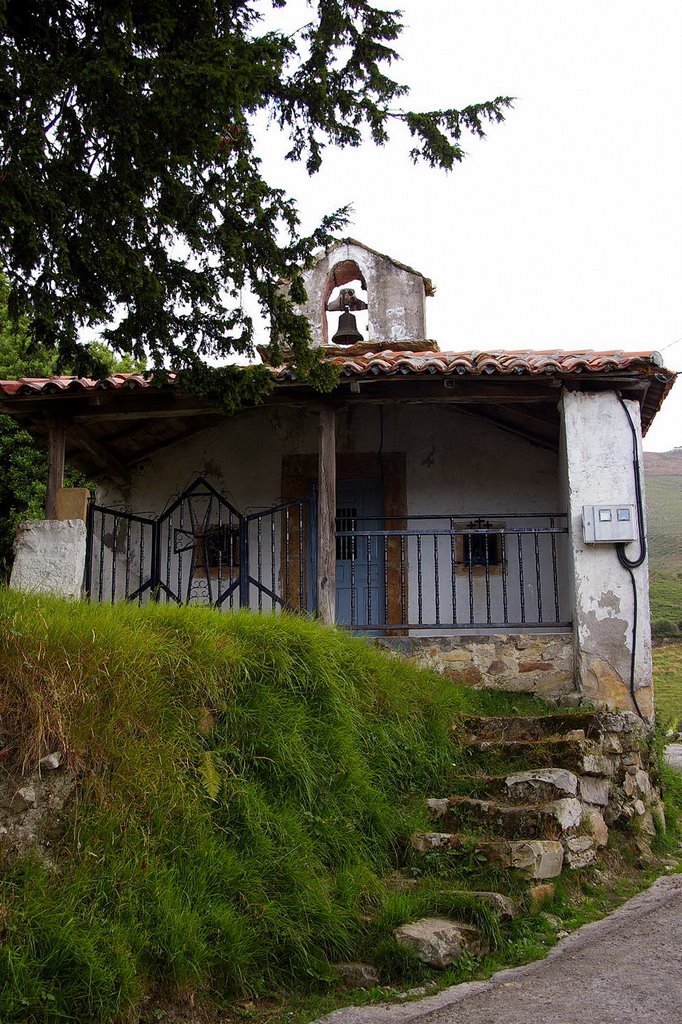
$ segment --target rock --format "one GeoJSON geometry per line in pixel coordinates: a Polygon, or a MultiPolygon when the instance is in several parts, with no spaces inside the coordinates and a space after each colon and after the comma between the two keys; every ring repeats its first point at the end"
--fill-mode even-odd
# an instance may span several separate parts
{"type": "Polygon", "coordinates": [[[18,789],[15,793],[12,802],[12,810],[25,811],[34,807],[36,803],[36,796],[35,789],[29,785],[18,789]]]}
{"type": "Polygon", "coordinates": [[[580,825],[582,818],[582,805],[578,799],[572,797],[568,798],[563,798],[544,805],[543,810],[547,813],[554,817],[564,831],[576,828],[580,825]]]}
{"type": "Polygon", "coordinates": [[[620,740],[617,735],[608,733],[603,737],[602,744],[602,752],[607,753],[618,754],[622,753],[622,745],[620,740]]]}
{"type": "Polygon", "coordinates": [[[393,934],[397,943],[413,952],[419,960],[434,968],[445,968],[455,962],[466,952],[477,956],[488,950],[478,929],[473,926],[444,918],[425,918],[395,929],[393,934]]]}
{"type": "Polygon", "coordinates": [[[459,846],[459,842],[456,836],[450,833],[432,832],[426,832],[424,833],[417,833],[412,836],[411,843],[413,849],[419,853],[425,853],[434,850],[445,850],[455,848],[459,846]]]}
{"type": "Polygon", "coordinates": [[[562,923],[559,918],[554,915],[544,912],[541,916],[544,921],[555,931],[558,931],[562,927],[562,923]]]}
{"type": "Polygon", "coordinates": [[[426,800],[426,806],[433,816],[438,817],[443,817],[449,812],[449,801],[445,798],[430,798],[426,800]]]}
{"type": "Polygon", "coordinates": [[[615,765],[612,758],[601,754],[586,754],[583,758],[583,770],[586,775],[590,775],[611,777],[615,772],[615,765]]]}
{"type": "Polygon", "coordinates": [[[556,878],[561,872],[563,860],[563,849],[561,843],[555,840],[519,840],[517,841],[488,841],[477,846],[493,863],[497,863],[500,867],[517,869],[525,877],[535,879],[556,878]]]}
{"type": "Polygon", "coordinates": [[[610,784],[606,779],[589,776],[582,776],[580,780],[580,795],[583,801],[587,803],[601,806],[605,806],[609,803],[610,788],[610,784]]]}
{"type": "Polygon", "coordinates": [[[594,806],[584,810],[583,820],[589,828],[595,841],[596,846],[599,848],[607,846],[609,832],[602,813],[594,806]]]}
{"type": "Polygon", "coordinates": [[[638,799],[633,802],[633,809],[636,815],[643,816],[646,812],[646,808],[642,800],[638,799]]]}
{"type": "Polygon", "coordinates": [[[58,769],[62,762],[62,756],[61,752],[55,752],[47,755],[40,759],[39,764],[39,768],[58,769]]]}
{"type": "Polygon", "coordinates": [[[351,989],[358,989],[376,987],[379,983],[379,975],[377,970],[372,965],[360,963],[349,962],[347,963],[338,963],[333,965],[344,987],[351,989]]]}
{"type": "Polygon", "coordinates": [[[566,837],[562,840],[564,851],[565,864],[570,868],[575,869],[585,867],[594,861],[595,857],[595,840],[589,836],[581,836],[577,837],[566,837]]]}
{"type": "Polygon", "coordinates": [[[572,772],[559,768],[548,768],[521,772],[510,775],[505,779],[505,784],[511,795],[517,795],[522,796],[529,791],[536,789],[541,790],[546,787],[550,786],[570,797],[576,797],[577,791],[578,779],[572,772]]]}
{"type": "Polygon", "coordinates": [[[530,887],[528,892],[531,903],[531,908],[536,909],[551,901],[555,895],[556,887],[554,883],[542,883],[530,887]]]}
{"type": "Polygon", "coordinates": [[[513,900],[509,897],[501,893],[490,891],[475,891],[470,894],[485,903],[486,903],[498,914],[501,919],[508,920],[512,920],[516,917],[517,909],[513,900]]]}

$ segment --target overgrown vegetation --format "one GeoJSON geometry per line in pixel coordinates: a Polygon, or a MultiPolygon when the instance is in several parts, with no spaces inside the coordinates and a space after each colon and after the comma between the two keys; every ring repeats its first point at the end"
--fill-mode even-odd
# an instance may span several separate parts
{"type": "MultiPolygon", "coordinates": [[[[6,741],[4,765],[33,767],[46,751],[61,750],[78,778],[78,798],[36,854],[1,865],[0,1021],[52,1024],[66,1019],[91,1024],[137,1018],[144,994],[223,1007],[240,997],[258,1001],[287,992],[288,1006],[334,986],[334,960],[368,958],[380,968],[383,984],[404,986],[434,976],[393,942],[393,927],[426,914],[449,914],[478,924],[493,950],[485,962],[468,956],[438,980],[453,982],[538,955],[555,939],[538,915],[505,927],[473,890],[495,888],[512,893],[530,911],[525,885],[483,864],[472,848],[445,858],[413,860],[407,848],[411,831],[425,826],[423,797],[450,792],[467,756],[453,742],[452,724],[468,714],[541,713],[544,705],[524,696],[472,691],[381,653],[360,640],[301,618],[222,614],[204,608],[86,606],[0,590],[0,717],[6,741]]],[[[580,885],[562,879],[556,897],[559,907],[580,885]]]]}

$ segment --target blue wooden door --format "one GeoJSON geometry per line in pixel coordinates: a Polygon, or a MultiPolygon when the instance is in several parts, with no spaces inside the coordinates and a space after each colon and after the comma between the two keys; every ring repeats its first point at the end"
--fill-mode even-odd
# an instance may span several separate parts
{"type": "MultiPolygon", "coordinates": [[[[385,622],[384,553],[383,538],[362,536],[360,532],[359,536],[337,536],[336,547],[336,623],[350,627],[379,625],[385,622]]],[[[381,481],[377,479],[341,481],[337,482],[337,531],[351,532],[383,529],[383,490],[381,481]]]]}

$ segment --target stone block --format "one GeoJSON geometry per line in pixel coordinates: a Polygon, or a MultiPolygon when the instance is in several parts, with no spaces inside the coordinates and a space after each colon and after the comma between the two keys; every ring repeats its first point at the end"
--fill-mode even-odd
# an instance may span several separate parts
{"type": "Polygon", "coordinates": [[[549,803],[543,806],[543,811],[553,817],[558,823],[563,831],[569,831],[576,828],[581,824],[582,818],[582,806],[579,800],[574,797],[565,797],[549,803]]]}
{"type": "Polygon", "coordinates": [[[20,523],[14,545],[14,561],[10,581],[10,588],[29,592],[54,594],[71,599],[78,599],[82,596],[86,550],[86,525],[82,520],[43,520],[20,523]]]}
{"type": "Polygon", "coordinates": [[[504,780],[510,796],[523,798],[535,792],[542,794],[550,787],[558,792],[574,798],[577,794],[578,782],[577,776],[568,770],[560,768],[548,768],[519,772],[509,776],[504,780]]]}
{"type": "Polygon", "coordinates": [[[564,852],[564,858],[566,866],[572,869],[576,869],[585,867],[592,863],[595,859],[596,854],[595,849],[595,839],[590,836],[579,836],[577,837],[565,837],[562,841],[564,852]]]}
{"type": "Polygon", "coordinates": [[[601,812],[595,807],[584,808],[583,817],[583,821],[589,829],[598,848],[606,847],[608,841],[609,831],[603,816],[601,812]]]}
{"type": "Polygon", "coordinates": [[[424,918],[397,928],[393,934],[396,942],[414,953],[418,959],[430,966],[437,968],[444,968],[456,962],[465,952],[474,955],[479,955],[487,951],[487,945],[484,941],[479,930],[473,926],[444,918],[424,918]]]}
{"type": "Polygon", "coordinates": [[[450,833],[434,832],[423,832],[413,834],[411,841],[412,848],[419,853],[424,853],[436,850],[444,850],[457,848],[459,844],[457,837],[450,833]]]}
{"type": "Polygon", "coordinates": [[[379,975],[377,969],[371,965],[362,963],[347,962],[334,964],[334,968],[337,972],[344,987],[351,989],[359,989],[375,987],[379,984],[379,975]]]}
{"type": "Polygon", "coordinates": [[[543,879],[557,877],[561,872],[563,860],[563,849],[560,841],[552,840],[518,840],[503,842],[491,842],[481,843],[479,847],[493,863],[497,863],[500,867],[517,869],[524,877],[535,879],[543,879]]]}
{"type": "Polygon", "coordinates": [[[509,897],[501,893],[490,891],[475,891],[469,894],[487,904],[498,914],[501,919],[508,920],[513,920],[517,914],[517,909],[513,900],[509,897]]]}
{"type": "Polygon", "coordinates": [[[582,776],[580,780],[580,795],[582,800],[587,803],[600,806],[605,806],[609,803],[610,789],[610,783],[606,779],[590,776],[582,776]]]}
{"type": "Polygon", "coordinates": [[[90,492],[88,488],[58,488],[56,495],[56,520],[80,520],[87,522],[88,505],[90,497],[90,492]]]}
{"type": "Polygon", "coordinates": [[[603,776],[610,777],[614,775],[616,770],[616,766],[614,758],[599,754],[586,754],[583,759],[583,770],[586,775],[603,776]]]}

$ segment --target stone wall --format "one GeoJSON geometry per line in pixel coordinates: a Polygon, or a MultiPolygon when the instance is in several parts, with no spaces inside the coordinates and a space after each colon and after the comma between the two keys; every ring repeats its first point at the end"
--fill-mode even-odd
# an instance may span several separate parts
{"type": "Polygon", "coordinates": [[[461,683],[516,692],[528,692],[547,698],[557,698],[575,693],[573,639],[572,634],[464,636],[448,637],[395,637],[377,638],[377,644],[402,654],[421,667],[430,669],[461,683]]]}

